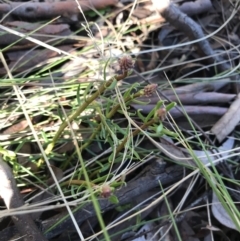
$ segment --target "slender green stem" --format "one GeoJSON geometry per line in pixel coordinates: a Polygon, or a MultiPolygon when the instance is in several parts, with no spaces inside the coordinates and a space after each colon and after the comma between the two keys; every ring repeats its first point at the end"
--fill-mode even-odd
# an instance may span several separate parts
{"type": "MultiPolygon", "coordinates": [[[[130,101],[134,100],[134,99],[139,97],[142,96],[143,92],[142,94],[142,91],[140,91],[138,92],[133,95],[129,96],[124,99],[124,102],[125,104],[130,101]]],[[[118,108],[119,110],[121,106],[122,105],[118,104],[116,105],[112,108],[112,109],[106,116],[107,119],[110,119],[118,110],[118,108]]]]}
{"type": "MultiPolygon", "coordinates": [[[[102,84],[97,91],[90,96],[91,97],[86,98],[82,105],[71,115],[68,118],[68,119],[63,122],[62,123],[59,128],[54,137],[53,138],[52,142],[49,144],[45,150],[46,155],[47,155],[51,152],[55,145],[57,141],[68,124],[81,114],[92,102],[96,99],[109,87],[110,87],[114,80],[120,81],[126,77],[127,77],[128,73],[127,71],[122,74],[123,75],[118,75],[113,77],[105,83],[102,84]]],[[[43,164],[43,159],[40,159],[38,162],[38,166],[41,166],[42,162],[43,164]]]]}
{"type": "MultiPolygon", "coordinates": [[[[81,180],[77,179],[79,180],[72,180],[66,181],[62,183],[61,182],[61,186],[65,186],[76,185],[80,185],[78,186],[82,185],[87,186],[87,182],[85,180],[81,180]]],[[[98,186],[94,184],[95,183],[91,183],[89,184],[93,187],[94,187],[98,186]]]]}
{"type": "MultiPolygon", "coordinates": [[[[97,128],[91,135],[86,143],[85,143],[80,147],[80,151],[84,150],[86,147],[90,145],[95,138],[97,134],[101,131],[102,127],[102,124],[100,123],[97,128]]],[[[120,109],[121,105],[119,104],[118,104],[114,106],[110,112],[106,114],[106,118],[109,119],[113,117],[116,112],[120,109]]],[[[133,95],[129,96],[124,99],[125,104],[130,101],[134,100],[134,99],[139,97],[142,96],[142,91],[139,91],[133,95]]],[[[64,169],[65,169],[72,157],[75,153],[75,151],[65,164],[63,168],[64,169]]]]}
{"type": "MultiPolygon", "coordinates": [[[[152,119],[146,123],[143,124],[140,128],[135,130],[136,131],[133,131],[132,135],[133,137],[140,133],[141,131],[146,129],[146,128],[150,126],[156,122],[156,119],[154,118],[152,119]]],[[[117,155],[124,147],[128,139],[128,136],[126,136],[121,143],[116,149],[116,154],[114,155],[117,155]]]]}

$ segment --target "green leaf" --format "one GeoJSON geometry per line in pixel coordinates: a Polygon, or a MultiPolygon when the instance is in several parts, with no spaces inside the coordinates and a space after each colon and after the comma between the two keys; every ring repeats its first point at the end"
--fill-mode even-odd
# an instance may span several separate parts
{"type": "Polygon", "coordinates": [[[115,88],[117,84],[117,80],[115,79],[114,79],[110,86],[107,88],[110,90],[115,89],[115,88]]]}
{"type": "Polygon", "coordinates": [[[179,136],[178,133],[173,132],[168,130],[164,128],[162,131],[162,135],[163,134],[170,136],[178,138],[177,137],[179,136]]]}
{"type": "Polygon", "coordinates": [[[163,126],[162,121],[158,126],[156,130],[157,135],[158,134],[161,134],[163,130],[163,126]]]}
{"type": "Polygon", "coordinates": [[[49,143],[49,140],[45,132],[43,131],[42,130],[41,134],[44,140],[44,142],[49,143]]]}
{"type": "Polygon", "coordinates": [[[132,102],[138,104],[142,105],[146,105],[150,103],[150,101],[146,102],[141,101],[136,99],[133,99],[132,102]]]}
{"type": "Polygon", "coordinates": [[[118,204],[119,202],[118,198],[116,197],[118,196],[112,195],[109,197],[109,202],[111,202],[113,204],[118,204]]]}
{"type": "Polygon", "coordinates": [[[0,152],[3,156],[5,160],[6,156],[8,158],[11,160],[15,160],[16,156],[16,155],[13,151],[7,150],[4,148],[0,146],[0,152]]]}
{"type": "Polygon", "coordinates": [[[107,78],[107,67],[110,61],[110,57],[106,62],[105,66],[104,67],[104,74],[103,72],[104,76],[104,79],[106,82],[107,78]]]}
{"type": "Polygon", "coordinates": [[[62,114],[62,111],[60,106],[58,106],[57,111],[58,115],[60,118],[62,122],[64,122],[64,118],[62,114]]]}
{"type": "Polygon", "coordinates": [[[135,89],[141,85],[139,83],[135,83],[133,84],[132,84],[130,88],[129,88],[124,92],[123,97],[124,99],[128,97],[129,97],[129,96],[132,92],[133,89],[135,89]]]}
{"type": "Polygon", "coordinates": [[[105,118],[107,116],[110,111],[111,111],[112,107],[116,105],[116,99],[115,97],[112,101],[108,96],[107,98],[103,97],[103,98],[106,102],[105,114],[105,118]]]}
{"type": "Polygon", "coordinates": [[[172,102],[166,106],[166,111],[169,111],[177,105],[176,102],[172,102]]]}
{"type": "Polygon", "coordinates": [[[111,8],[107,7],[106,8],[96,11],[90,10],[85,12],[85,15],[91,17],[95,17],[103,15],[111,8]]]}
{"type": "Polygon", "coordinates": [[[138,153],[134,150],[133,149],[133,153],[139,161],[140,159],[141,161],[141,159],[138,153]]]}
{"type": "Polygon", "coordinates": [[[80,94],[81,87],[80,89],[81,85],[82,84],[79,84],[77,89],[77,93],[76,96],[78,105],[82,104],[81,103],[80,94]]]}
{"type": "Polygon", "coordinates": [[[96,160],[95,163],[99,165],[101,168],[102,170],[104,167],[104,166],[101,162],[96,160]]]}
{"type": "Polygon", "coordinates": [[[86,10],[85,15],[91,17],[96,17],[97,15],[98,14],[93,11],[87,11],[86,10]]]}
{"type": "Polygon", "coordinates": [[[155,107],[151,110],[145,119],[145,123],[149,121],[150,119],[154,117],[154,116],[157,112],[158,109],[163,105],[164,101],[165,100],[162,100],[158,101],[158,102],[155,107]]]}
{"type": "Polygon", "coordinates": [[[92,86],[92,85],[93,84],[89,83],[86,88],[84,92],[84,100],[86,100],[87,96],[89,93],[92,86]]]}
{"type": "Polygon", "coordinates": [[[111,189],[112,187],[113,191],[117,188],[120,187],[124,186],[122,185],[126,186],[126,183],[123,181],[113,181],[111,184],[111,189]]]}
{"type": "Polygon", "coordinates": [[[122,134],[125,135],[126,134],[125,130],[117,125],[115,125],[116,130],[122,134]]]}
{"type": "Polygon", "coordinates": [[[110,163],[105,163],[103,167],[98,171],[101,173],[107,171],[110,167],[110,163]]]}
{"type": "Polygon", "coordinates": [[[145,122],[145,118],[147,118],[141,114],[141,110],[143,109],[138,109],[137,112],[138,117],[144,122],[145,122]]]}
{"type": "Polygon", "coordinates": [[[122,212],[126,210],[131,208],[132,206],[129,204],[125,204],[127,205],[123,205],[116,207],[116,209],[118,212],[122,212]]]}

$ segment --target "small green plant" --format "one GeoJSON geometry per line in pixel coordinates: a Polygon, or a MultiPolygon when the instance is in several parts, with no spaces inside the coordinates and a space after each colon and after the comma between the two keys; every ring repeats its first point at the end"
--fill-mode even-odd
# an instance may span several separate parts
{"type": "Polygon", "coordinates": [[[85,15],[92,18],[94,17],[98,17],[96,16],[102,15],[102,16],[106,14],[110,9],[111,8],[107,7],[102,9],[101,9],[97,11],[97,12],[92,10],[88,11],[85,12],[85,15]]]}

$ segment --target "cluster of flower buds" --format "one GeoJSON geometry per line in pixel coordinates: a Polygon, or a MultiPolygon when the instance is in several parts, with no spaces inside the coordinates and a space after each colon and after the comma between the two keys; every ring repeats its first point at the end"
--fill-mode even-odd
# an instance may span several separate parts
{"type": "Polygon", "coordinates": [[[149,97],[152,96],[155,92],[157,88],[157,84],[151,84],[144,87],[144,93],[143,93],[145,97],[149,97]]]}
{"type": "Polygon", "coordinates": [[[132,60],[131,56],[124,56],[118,60],[119,67],[122,72],[123,73],[127,72],[132,69],[134,68],[134,63],[135,65],[133,58],[132,60]]]}
{"type": "Polygon", "coordinates": [[[108,186],[110,185],[106,183],[102,185],[100,192],[101,197],[106,198],[110,197],[112,193],[112,190],[110,186],[108,186]]]}
{"type": "Polygon", "coordinates": [[[166,117],[167,113],[167,110],[163,107],[159,109],[158,108],[157,115],[160,121],[164,121],[166,117]]]}

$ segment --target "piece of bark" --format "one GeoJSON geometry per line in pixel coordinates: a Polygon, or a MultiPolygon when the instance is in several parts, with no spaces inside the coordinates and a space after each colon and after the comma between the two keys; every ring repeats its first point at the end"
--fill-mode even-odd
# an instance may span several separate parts
{"type": "MultiPolygon", "coordinates": [[[[166,96],[170,99],[168,100],[179,103],[179,99],[182,105],[191,105],[198,104],[196,105],[207,104],[213,104],[213,103],[217,104],[224,103],[228,103],[236,97],[236,95],[234,94],[228,94],[212,92],[201,92],[197,93],[194,93],[182,94],[166,96]]],[[[138,100],[143,101],[149,104],[156,104],[159,100],[159,98],[156,94],[148,98],[146,97],[142,97],[138,98],[138,100]]]]}
{"type": "MultiPolygon", "coordinates": [[[[3,161],[2,157],[0,155],[0,174],[1,178],[0,187],[0,194],[4,201],[8,209],[12,209],[17,208],[24,206],[24,202],[20,193],[17,187],[14,177],[10,168],[7,164],[7,163],[3,161]]],[[[24,214],[22,215],[12,215],[12,219],[16,226],[20,234],[22,239],[20,240],[25,241],[35,241],[33,240],[42,241],[47,241],[47,240],[44,236],[38,229],[36,225],[29,214],[24,214]]],[[[3,236],[1,236],[1,240],[3,240],[3,236]]],[[[7,240],[9,239],[4,239],[7,240]]]]}
{"type": "Polygon", "coordinates": [[[68,36],[70,33],[70,29],[68,24],[53,24],[43,25],[40,23],[33,23],[21,21],[11,21],[13,22],[8,22],[4,23],[4,26],[9,27],[12,29],[14,29],[23,33],[28,33],[34,31],[34,33],[40,34],[55,35],[63,35],[68,36]]]}
{"type": "MultiPolygon", "coordinates": [[[[36,20],[43,19],[49,19],[54,18],[59,16],[68,17],[71,19],[72,15],[80,14],[80,11],[76,2],[74,1],[67,1],[61,2],[58,1],[50,3],[44,2],[28,2],[24,3],[20,2],[11,2],[0,4],[0,14],[10,14],[16,16],[20,18],[24,18],[36,20]]],[[[99,9],[104,8],[108,6],[113,6],[117,4],[118,0],[80,0],[78,1],[83,11],[94,9],[99,9]]]]}
{"type": "MultiPolygon", "coordinates": [[[[48,49],[39,50],[35,50],[29,51],[22,50],[11,52],[9,52],[5,53],[5,57],[7,58],[9,62],[8,66],[12,73],[16,74],[17,73],[21,73],[34,67],[35,69],[40,68],[51,61],[51,58],[58,57],[59,55],[58,53],[48,49]]],[[[67,46],[63,45],[64,46],[59,46],[58,48],[64,51],[69,51],[71,50],[71,46],[67,46]]],[[[0,75],[4,75],[7,73],[6,72],[5,68],[0,68],[0,75]]],[[[29,86],[31,86],[31,83],[29,83],[29,86]]]]}
{"type": "MultiPolygon", "coordinates": [[[[134,199],[131,207],[132,211],[130,213],[128,209],[127,209],[122,212],[118,213],[118,217],[116,217],[115,220],[119,217],[121,217],[125,214],[124,213],[128,212],[128,214],[126,215],[130,216],[136,212],[136,210],[140,210],[146,206],[146,200],[148,200],[147,204],[148,203],[150,202],[149,197],[151,197],[157,194],[159,195],[159,190],[155,189],[154,190],[143,193],[135,198],[134,199]],[[137,205],[137,208],[133,208],[136,207],[137,205]]],[[[108,232],[109,236],[112,237],[112,240],[121,240],[122,235],[123,234],[117,231],[122,230],[127,230],[128,227],[131,227],[135,225],[136,223],[136,218],[135,216],[131,218],[126,222],[123,222],[117,225],[113,228],[111,228],[108,232]]],[[[141,213],[141,220],[144,220],[151,212],[155,212],[156,209],[158,205],[153,205],[146,210],[142,212],[141,213]]],[[[104,240],[104,238],[102,234],[98,239],[100,240],[104,240]]]]}
{"type": "MultiPolygon", "coordinates": [[[[231,78],[223,78],[225,79],[212,80],[214,81],[206,82],[198,82],[191,84],[186,85],[181,87],[178,87],[174,89],[175,92],[180,94],[181,93],[197,92],[208,91],[217,91],[222,88],[229,83],[230,79],[231,78]]],[[[163,92],[166,94],[167,94],[164,90],[163,92]]],[[[174,92],[171,89],[172,93],[174,92]]]]}
{"type": "Polygon", "coordinates": [[[211,130],[216,136],[219,142],[223,141],[235,128],[238,124],[240,120],[240,94],[238,94],[237,99],[232,103],[230,107],[222,118],[213,126],[211,130]]]}
{"type": "Polygon", "coordinates": [[[14,133],[17,133],[21,131],[26,129],[28,127],[28,123],[27,120],[24,119],[22,120],[21,121],[17,123],[12,125],[2,132],[5,135],[10,135],[14,133]]]}
{"type": "MultiPolygon", "coordinates": [[[[183,108],[179,106],[178,108],[182,109],[184,111],[191,117],[191,115],[210,115],[208,114],[216,115],[220,117],[226,113],[227,112],[227,108],[222,107],[206,106],[184,106],[183,108]]],[[[130,105],[137,110],[142,110],[140,111],[144,114],[149,114],[151,110],[156,106],[151,104],[146,105],[132,104],[130,105]]],[[[174,108],[170,110],[170,113],[173,118],[178,118],[184,116],[182,112],[176,108],[174,108]]]]}
{"type": "MultiPolygon", "coordinates": [[[[193,80],[194,83],[185,85],[180,87],[177,87],[174,85],[179,83],[172,83],[174,90],[173,92],[173,89],[169,89],[163,90],[161,92],[166,95],[171,96],[169,95],[181,94],[197,92],[209,92],[209,91],[213,92],[218,91],[224,87],[229,83],[231,79],[229,78],[225,78],[214,80],[202,81],[202,79],[200,83],[198,78],[194,79],[193,80]]],[[[130,83],[134,83],[142,81],[141,80],[138,75],[131,75],[130,77],[126,78],[125,82],[130,83]]],[[[150,82],[152,83],[159,84],[161,78],[157,75],[152,77],[150,82]]]]}
{"type": "MultiPolygon", "coordinates": [[[[13,22],[9,22],[4,24],[4,26],[9,28],[26,34],[35,38],[36,39],[44,42],[49,41],[51,42],[51,45],[62,44],[72,44],[78,42],[75,40],[67,37],[73,35],[73,33],[70,29],[69,25],[67,24],[50,24],[46,26],[40,27],[43,26],[39,23],[32,23],[20,21],[15,21],[13,22]],[[66,37],[66,39],[62,39],[61,42],[59,39],[53,40],[55,37],[55,35],[66,37]],[[35,30],[39,28],[41,28],[39,30],[35,31],[35,30]],[[33,31],[35,32],[31,35],[30,32],[34,32],[33,31]]],[[[28,45],[25,47],[30,48],[31,46],[35,46],[37,45],[33,43],[26,39],[20,37],[16,35],[0,29],[0,46],[4,47],[16,43],[11,47],[11,51],[14,50],[14,47],[19,45],[23,46],[28,45]]]]}
{"type": "MultiPolygon", "coordinates": [[[[182,108],[183,107],[179,107],[180,109],[184,109],[184,110],[189,116],[194,115],[210,115],[208,114],[216,115],[220,117],[226,113],[227,109],[227,108],[222,107],[208,106],[185,106],[182,108]]],[[[171,115],[175,118],[182,116],[183,116],[182,112],[175,108],[174,108],[170,110],[171,115]]]]}
{"type": "MultiPolygon", "coordinates": [[[[201,128],[206,128],[210,129],[219,119],[220,118],[219,115],[207,114],[203,115],[191,115],[191,121],[193,121],[201,128]]],[[[183,117],[174,118],[175,123],[181,128],[185,129],[186,130],[192,130],[192,125],[187,118],[182,116],[183,117]]]]}
{"type": "Polygon", "coordinates": [[[236,95],[234,94],[228,94],[212,92],[199,92],[201,93],[184,94],[180,94],[176,97],[177,96],[170,96],[169,98],[171,101],[178,102],[178,97],[183,105],[192,105],[197,104],[195,105],[213,104],[228,103],[236,97],[236,95]]]}

